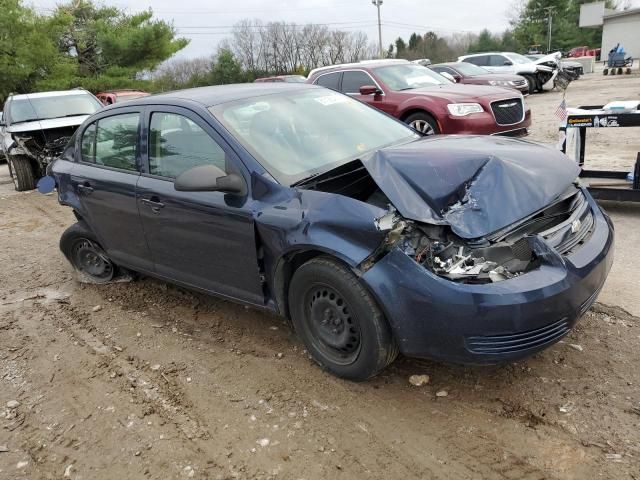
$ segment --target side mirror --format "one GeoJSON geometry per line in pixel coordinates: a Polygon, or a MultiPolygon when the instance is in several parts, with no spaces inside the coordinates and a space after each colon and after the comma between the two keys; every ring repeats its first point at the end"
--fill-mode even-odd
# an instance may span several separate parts
{"type": "Polygon", "coordinates": [[[458,74],[453,74],[452,76],[455,82],[458,83],[462,80],[462,76],[458,74]]]}
{"type": "Polygon", "coordinates": [[[511,66],[514,64],[511,61],[507,60],[506,59],[503,63],[503,65],[507,66],[511,66]]]}
{"type": "Polygon", "coordinates": [[[189,192],[219,191],[230,194],[245,195],[247,191],[246,183],[240,175],[233,173],[227,174],[221,169],[212,165],[204,165],[202,166],[194,167],[184,172],[176,178],[174,185],[175,190],[189,192]]]}
{"type": "Polygon", "coordinates": [[[361,86],[359,90],[361,95],[378,95],[382,93],[382,92],[377,86],[371,85],[364,85],[366,86],[361,86]]]}

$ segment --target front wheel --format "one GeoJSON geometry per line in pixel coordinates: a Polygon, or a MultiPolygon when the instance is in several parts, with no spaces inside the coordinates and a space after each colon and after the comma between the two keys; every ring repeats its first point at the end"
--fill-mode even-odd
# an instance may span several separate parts
{"type": "Polygon", "coordinates": [[[412,114],[405,119],[405,123],[407,124],[419,132],[427,136],[439,134],[440,132],[437,121],[430,115],[426,113],[422,112],[412,114]]]}
{"type": "Polygon", "coordinates": [[[14,184],[15,191],[26,191],[35,189],[36,187],[35,173],[31,162],[27,157],[19,156],[7,155],[7,159],[9,168],[9,172],[14,184]]]}
{"type": "Polygon", "coordinates": [[[390,329],[382,313],[368,293],[353,274],[339,262],[327,257],[316,257],[300,267],[293,276],[289,294],[289,305],[294,326],[297,332],[315,361],[337,376],[356,381],[365,380],[375,375],[393,361],[397,355],[398,350],[390,329]]]}
{"type": "Polygon", "coordinates": [[[525,79],[527,82],[529,90],[529,93],[532,94],[537,90],[537,84],[536,80],[533,76],[529,75],[523,75],[525,79]]]}

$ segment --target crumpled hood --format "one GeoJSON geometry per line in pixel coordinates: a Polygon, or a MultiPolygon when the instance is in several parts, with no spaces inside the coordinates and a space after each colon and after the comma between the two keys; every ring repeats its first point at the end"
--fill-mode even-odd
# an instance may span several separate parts
{"type": "Polygon", "coordinates": [[[64,117],[31,121],[29,122],[17,123],[7,127],[7,133],[19,133],[67,127],[75,127],[80,126],[90,115],[76,115],[71,117],[64,117]]]}
{"type": "Polygon", "coordinates": [[[462,238],[479,238],[506,227],[545,207],[565,192],[578,176],[580,168],[562,153],[552,148],[519,139],[490,136],[439,136],[419,140],[404,145],[386,148],[373,153],[361,160],[371,176],[402,216],[415,221],[437,224],[449,224],[454,232],[462,238]]]}

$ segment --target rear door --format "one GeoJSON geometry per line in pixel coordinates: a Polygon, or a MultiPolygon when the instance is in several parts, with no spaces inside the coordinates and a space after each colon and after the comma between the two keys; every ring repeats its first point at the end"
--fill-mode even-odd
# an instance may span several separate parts
{"type": "Polygon", "coordinates": [[[244,197],[217,192],[179,192],[174,189],[174,179],[185,171],[196,166],[211,164],[228,173],[238,173],[248,182],[248,173],[236,155],[212,127],[194,112],[183,108],[164,106],[150,109],[146,117],[147,133],[147,150],[145,156],[145,170],[138,184],[137,200],[148,244],[154,260],[155,271],[160,275],[192,286],[257,304],[264,304],[264,297],[260,275],[250,194],[244,197]]]}
{"type": "Polygon", "coordinates": [[[140,174],[140,147],[139,142],[141,110],[133,107],[109,111],[79,131],[79,150],[70,177],[72,187],[80,201],[83,215],[105,250],[115,262],[134,268],[151,271],[153,267],[139,216],[136,200],[136,187],[140,174]]]}

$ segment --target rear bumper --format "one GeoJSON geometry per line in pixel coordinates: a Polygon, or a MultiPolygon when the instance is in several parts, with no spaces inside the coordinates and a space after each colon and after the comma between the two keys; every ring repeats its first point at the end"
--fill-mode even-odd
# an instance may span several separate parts
{"type": "Polygon", "coordinates": [[[456,117],[449,115],[439,117],[441,133],[446,134],[492,135],[499,134],[526,129],[531,126],[531,112],[529,108],[525,108],[524,120],[515,124],[507,125],[498,125],[491,111],[487,111],[469,115],[465,117],[456,117]]]}
{"type": "Polygon", "coordinates": [[[502,363],[526,357],[556,342],[570,331],[580,317],[595,301],[610,269],[613,259],[613,229],[609,219],[603,214],[592,198],[587,196],[595,218],[595,229],[588,241],[572,255],[563,257],[538,237],[531,240],[539,247],[543,264],[537,269],[510,280],[484,285],[468,285],[452,282],[437,276],[418,264],[398,249],[392,251],[363,275],[362,279],[385,311],[402,353],[408,356],[429,358],[447,362],[478,365],[502,363]]]}

